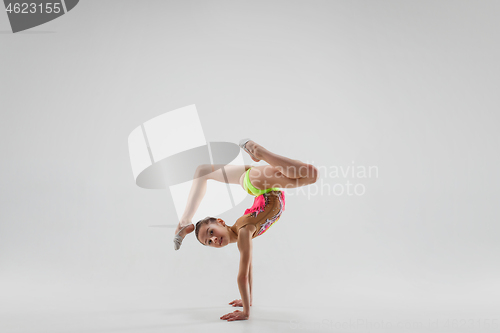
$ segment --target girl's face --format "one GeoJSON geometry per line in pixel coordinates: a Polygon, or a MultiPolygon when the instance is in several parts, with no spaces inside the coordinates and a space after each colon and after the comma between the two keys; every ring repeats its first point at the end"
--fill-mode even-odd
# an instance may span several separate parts
{"type": "Polygon", "coordinates": [[[216,222],[212,222],[201,226],[199,232],[198,237],[200,241],[205,245],[218,248],[223,247],[229,244],[230,238],[229,232],[223,220],[218,218],[216,222]]]}

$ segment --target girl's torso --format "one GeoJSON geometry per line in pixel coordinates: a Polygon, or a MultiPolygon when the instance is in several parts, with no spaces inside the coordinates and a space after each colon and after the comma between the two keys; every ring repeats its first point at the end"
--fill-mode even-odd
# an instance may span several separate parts
{"type": "Polygon", "coordinates": [[[252,238],[254,238],[262,234],[270,228],[280,217],[284,209],[284,194],[280,191],[270,191],[255,198],[253,207],[245,211],[245,215],[239,218],[233,226],[231,226],[231,230],[237,234],[239,234],[240,229],[248,226],[251,231],[253,231],[252,238]]]}

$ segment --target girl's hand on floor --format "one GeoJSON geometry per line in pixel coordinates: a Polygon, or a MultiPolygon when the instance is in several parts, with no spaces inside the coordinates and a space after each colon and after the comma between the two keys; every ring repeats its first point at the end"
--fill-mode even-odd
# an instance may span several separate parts
{"type": "Polygon", "coordinates": [[[220,319],[229,321],[242,320],[247,320],[249,316],[243,312],[239,310],[235,310],[234,312],[230,313],[227,314],[221,317],[220,318],[220,319]]]}
{"type": "MultiPolygon", "coordinates": [[[[236,299],[238,300],[234,300],[228,304],[232,305],[234,307],[243,307],[243,304],[241,299],[236,299]]],[[[250,301],[250,306],[252,306],[252,304],[250,301]]]]}
{"type": "Polygon", "coordinates": [[[238,300],[234,300],[228,304],[232,305],[234,307],[243,307],[243,304],[241,299],[236,299],[238,300]]]}

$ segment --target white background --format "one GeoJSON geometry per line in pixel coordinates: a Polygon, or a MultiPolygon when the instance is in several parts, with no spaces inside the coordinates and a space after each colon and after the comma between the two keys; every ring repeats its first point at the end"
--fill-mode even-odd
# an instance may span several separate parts
{"type": "MultiPolygon", "coordinates": [[[[81,1],[65,16],[32,29],[12,35],[6,12],[0,13],[0,332],[150,332],[212,331],[447,332],[490,332],[492,323],[500,327],[499,206],[499,113],[500,4],[494,1],[93,1],[81,1]],[[304,194],[289,193],[285,214],[266,234],[254,240],[254,304],[250,321],[227,324],[218,317],[233,310],[227,303],[239,297],[237,284],[238,250],[234,244],[220,250],[204,248],[190,235],[179,252],[173,250],[173,229],[148,226],[178,223],[169,191],[141,189],[134,184],[127,148],[128,134],[140,124],[162,113],[196,103],[207,141],[235,142],[249,136],[271,151],[325,168],[317,187],[304,194]],[[331,177],[331,168],[376,166],[379,174],[369,178],[331,177]],[[337,195],[323,191],[348,181],[365,186],[364,195],[337,195]]],[[[231,224],[253,203],[250,195],[240,206],[220,216],[231,224]]]]}

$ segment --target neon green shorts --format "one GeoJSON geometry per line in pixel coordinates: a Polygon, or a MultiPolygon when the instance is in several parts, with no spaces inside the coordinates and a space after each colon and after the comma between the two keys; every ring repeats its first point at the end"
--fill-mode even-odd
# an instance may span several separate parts
{"type": "Polygon", "coordinates": [[[245,175],[243,185],[244,189],[251,195],[256,196],[273,191],[281,191],[280,188],[270,188],[263,190],[258,189],[254,186],[251,184],[249,176],[250,169],[248,169],[245,175]]]}

